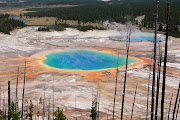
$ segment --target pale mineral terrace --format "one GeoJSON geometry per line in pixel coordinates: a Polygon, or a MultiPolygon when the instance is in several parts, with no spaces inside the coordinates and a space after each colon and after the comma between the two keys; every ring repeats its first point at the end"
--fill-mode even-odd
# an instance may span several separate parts
{"type": "MultiPolygon", "coordinates": [[[[53,31],[49,32],[38,32],[36,27],[27,27],[12,32],[11,35],[0,34],[0,81],[1,89],[4,93],[7,100],[7,90],[8,80],[11,80],[11,91],[12,99],[15,99],[16,76],[18,65],[20,68],[20,72],[18,96],[19,100],[19,107],[21,107],[22,88],[23,84],[24,60],[26,55],[27,61],[27,65],[25,97],[28,100],[32,98],[33,102],[43,96],[45,86],[46,96],[46,104],[48,104],[48,98],[51,97],[51,115],[52,113],[52,99],[53,87],[54,85],[55,103],[55,107],[59,107],[64,109],[68,119],[72,119],[76,116],[75,111],[75,96],[76,98],[76,103],[78,119],[89,119],[90,111],[92,102],[92,98],[96,95],[98,86],[100,87],[100,119],[102,120],[107,119],[108,108],[109,110],[109,119],[112,119],[112,112],[114,95],[115,77],[115,70],[109,69],[102,72],[100,71],[96,77],[94,71],[88,73],[81,71],[82,74],[67,72],[63,72],[49,68],[40,67],[42,66],[37,62],[42,60],[41,53],[45,53],[51,51],[70,49],[95,49],[99,51],[107,51],[116,52],[118,51],[122,54],[126,54],[125,47],[126,43],[123,41],[118,41],[125,33],[116,30],[96,31],[81,32],[73,29],[68,29],[62,32],[53,31]],[[89,75],[91,79],[88,79],[83,73],[89,75]]],[[[133,117],[137,119],[145,119],[146,113],[146,104],[149,73],[149,62],[143,62],[133,67],[129,66],[127,83],[126,86],[126,93],[124,115],[124,119],[130,119],[131,112],[135,88],[138,82],[138,86],[133,117]]],[[[169,39],[168,53],[167,74],[165,104],[165,117],[167,117],[168,109],[171,95],[173,92],[173,98],[171,110],[171,115],[172,113],[173,107],[178,86],[180,79],[180,39],[171,37],[169,39]]],[[[152,53],[153,43],[148,41],[142,41],[140,42],[131,42],[130,48],[131,52],[130,56],[150,60],[152,53]]],[[[115,113],[116,119],[120,118],[122,94],[124,78],[124,69],[121,69],[118,78],[118,83],[116,101],[116,108],[115,113]]],[[[150,91],[149,105],[149,114],[150,116],[151,93],[150,91]]],[[[164,49],[164,40],[161,44],[163,51],[164,49]]],[[[150,89],[151,92],[152,75],[151,74],[150,89]]],[[[161,94],[160,94],[159,101],[159,105],[160,107],[161,94]]],[[[160,86],[160,93],[161,93],[161,84],[160,86]]],[[[42,109],[42,104],[39,108],[42,109]]]]}

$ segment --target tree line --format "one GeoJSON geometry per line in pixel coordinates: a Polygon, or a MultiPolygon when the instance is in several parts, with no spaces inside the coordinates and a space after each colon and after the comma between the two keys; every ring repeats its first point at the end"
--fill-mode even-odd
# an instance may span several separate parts
{"type": "Polygon", "coordinates": [[[63,31],[67,28],[74,28],[80,31],[96,30],[105,30],[106,28],[96,26],[88,25],[79,25],[81,24],[77,25],[72,25],[65,23],[61,23],[55,22],[55,24],[51,26],[46,26],[40,27],[39,26],[38,31],[48,31],[52,30],[59,31],[63,31]]]}
{"type": "MultiPolygon", "coordinates": [[[[88,22],[95,23],[101,23],[104,21],[111,21],[125,24],[128,21],[134,21],[134,23],[138,23],[134,19],[138,16],[145,15],[145,19],[141,22],[140,26],[142,27],[153,28],[153,30],[155,26],[154,23],[154,18],[155,4],[151,2],[143,2],[141,3],[137,2],[133,2],[131,3],[115,4],[111,4],[91,5],[87,5],[72,7],[67,7],[47,8],[36,8],[28,9],[26,10],[33,11],[37,11],[35,12],[31,12],[23,14],[26,16],[33,17],[57,17],[58,19],[65,20],[76,20],[83,23],[90,23],[88,22]]],[[[170,27],[169,27],[171,35],[178,37],[180,36],[179,30],[178,28],[180,24],[180,4],[176,4],[179,2],[172,2],[171,5],[170,14],[171,14],[169,22],[170,23],[170,27]]],[[[162,24],[163,25],[165,25],[166,21],[166,10],[164,9],[166,5],[166,3],[161,1],[160,4],[159,11],[159,15],[158,22],[162,24]]]]}
{"type": "Polygon", "coordinates": [[[5,34],[10,34],[10,30],[11,31],[17,28],[22,28],[26,26],[25,23],[19,20],[14,20],[16,19],[10,18],[11,17],[7,14],[1,14],[0,17],[0,32],[4,33],[5,34]]]}
{"type": "MultiPolygon", "coordinates": [[[[98,0],[25,0],[22,2],[17,1],[19,0],[3,0],[7,2],[5,3],[0,3],[0,7],[21,7],[30,6],[34,6],[49,5],[59,5],[57,4],[64,5],[77,5],[92,4],[106,4],[106,2],[98,0]]],[[[111,2],[114,3],[118,3],[116,2],[111,2]]],[[[119,4],[119,1],[118,2],[119,4]]]]}
{"type": "MultiPolygon", "coordinates": [[[[91,22],[105,21],[107,20],[111,21],[124,23],[128,20],[134,21],[134,20],[137,16],[146,15],[145,18],[144,23],[146,27],[146,24],[153,24],[155,7],[154,9],[154,3],[148,2],[144,2],[142,3],[126,3],[122,4],[102,5],[88,5],[72,7],[45,8],[36,8],[28,9],[26,10],[33,11],[37,11],[35,12],[30,12],[25,14],[26,16],[33,17],[46,17],[44,16],[51,17],[56,17],[60,19],[69,20],[76,20],[80,21],[84,23],[91,22]]],[[[172,3],[171,12],[170,10],[171,15],[170,19],[170,23],[174,25],[179,25],[180,21],[180,5],[178,4],[172,3]]],[[[159,22],[166,24],[165,23],[165,17],[166,13],[165,9],[162,9],[165,7],[165,3],[161,1],[159,12],[159,22]]]]}

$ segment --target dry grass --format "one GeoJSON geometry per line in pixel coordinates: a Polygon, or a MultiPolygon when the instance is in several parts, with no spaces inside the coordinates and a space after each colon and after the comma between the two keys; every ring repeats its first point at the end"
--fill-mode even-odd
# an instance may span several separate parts
{"type": "MultiPolygon", "coordinates": [[[[90,25],[97,27],[95,26],[100,27],[109,28],[105,26],[100,23],[89,23],[83,24],[81,21],[80,25],[87,25],[85,26],[90,25]]],[[[65,23],[66,23],[70,25],[78,25],[78,21],[72,20],[63,20],[63,22],[62,21],[58,23],[65,23]]]]}
{"type": "MultiPolygon", "coordinates": [[[[28,20],[31,22],[27,24],[30,25],[53,25],[55,23],[56,19],[55,17],[43,17],[39,18],[37,17],[31,18],[27,18],[24,16],[22,16],[23,19],[28,20]]],[[[3,13],[18,15],[16,16],[20,16],[20,14],[23,14],[29,12],[34,12],[32,11],[25,11],[25,8],[19,8],[21,9],[17,8],[11,8],[13,9],[8,9],[0,10],[1,11],[5,12],[3,13]]]]}
{"type": "MultiPolygon", "coordinates": [[[[22,16],[23,19],[28,20],[31,22],[27,24],[30,25],[53,25],[57,19],[56,17],[42,17],[38,18],[40,17],[27,18],[24,16],[22,16]]],[[[23,14],[29,12],[36,12],[34,11],[28,11],[24,10],[28,8],[6,8],[4,9],[0,9],[0,11],[3,11],[4,13],[18,15],[16,16],[20,16],[20,14],[23,14]]],[[[32,8],[46,8],[61,7],[69,7],[78,6],[76,5],[49,5],[51,6],[47,6],[31,7],[32,8]]],[[[85,23],[87,24],[80,23],[80,25],[90,25],[100,27],[109,28],[103,25],[99,22],[100,23],[85,23]]],[[[62,22],[59,23],[66,23],[72,25],[78,25],[78,21],[70,20],[65,20],[62,22]]]]}
{"type": "MultiPolygon", "coordinates": [[[[37,18],[39,17],[35,17],[33,18],[28,18],[26,19],[25,17],[25,19],[30,21],[31,22],[27,24],[29,25],[54,25],[55,21],[58,19],[54,17],[45,17],[37,18]]],[[[24,17],[23,16],[23,18],[24,18],[24,17]]]]}
{"type": "Polygon", "coordinates": [[[61,7],[69,7],[80,6],[78,5],[47,5],[43,6],[33,7],[30,8],[48,8],[61,7]]]}
{"type": "Polygon", "coordinates": [[[21,13],[22,14],[29,12],[34,12],[32,11],[25,11],[26,8],[7,8],[0,10],[1,11],[5,12],[4,13],[17,15],[18,17],[21,13]]]}
{"type": "Polygon", "coordinates": [[[6,8],[0,9],[0,11],[2,11],[8,14],[14,14],[20,16],[18,15],[23,14],[29,12],[34,12],[32,11],[27,11],[24,9],[33,8],[48,8],[61,7],[70,7],[79,6],[77,5],[48,5],[50,6],[44,5],[46,6],[41,6],[35,7],[31,6],[33,7],[21,8],[16,7],[12,8],[6,8]]]}
{"type": "MultiPolygon", "coordinates": [[[[40,17],[27,18],[24,16],[22,16],[23,19],[28,20],[31,22],[27,24],[30,25],[53,25],[57,19],[58,18],[52,17],[42,17],[38,18],[40,17]]],[[[25,11],[26,8],[8,8],[0,10],[1,11],[5,12],[3,13],[18,15],[16,16],[20,16],[20,14],[23,14],[29,12],[36,12],[34,11],[25,11]]],[[[78,6],[76,5],[50,5],[52,6],[47,6],[31,7],[34,8],[46,8],[61,7],[69,7],[78,6]]],[[[66,23],[72,25],[78,25],[78,21],[70,20],[65,20],[62,22],[59,23],[66,23]]],[[[104,26],[100,23],[87,23],[85,24],[81,23],[81,25],[90,25],[99,27],[103,27],[107,28],[104,26]]]]}

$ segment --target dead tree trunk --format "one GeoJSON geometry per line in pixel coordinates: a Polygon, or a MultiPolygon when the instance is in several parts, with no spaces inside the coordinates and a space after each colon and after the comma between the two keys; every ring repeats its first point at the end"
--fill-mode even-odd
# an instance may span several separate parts
{"type": "Polygon", "coordinates": [[[5,106],[5,120],[7,116],[7,110],[6,103],[6,99],[4,95],[4,98],[5,102],[4,100],[5,106]]]}
{"type": "Polygon", "coordinates": [[[178,106],[176,114],[176,116],[175,120],[177,120],[178,112],[179,110],[180,98],[179,99],[178,106]]]}
{"type": "MultiPolygon", "coordinates": [[[[98,94],[99,91],[97,87],[97,91],[96,100],[96,110],[98,113],[98,96],[99,92],[98,94]]],[[[98,114],[97,112],[96,119],[97,120],[98,116],[98,114]]]]}
{"type": "Polygon", "coordinates": [[[6,100],[5,95],[3,90],[3,97],[4,95],[3,102],[3,108],[4,116],[4,120],[6,120],[6,100]]]}
{"type": "Polygon", "coordinates": [[[125,75],[124,79],[125,77],[124,81],[124,85],[123,90],[122,100],[121,113],[121,120],[123,120],[124,104],[125,95],[126,87],[127,73],[128,64],[129,50],[130,45],[131,33],[131,25],[128,26],[128,32],[127,30],[128,34],[128,37],[127,42],[126,46],[127,44],[126,49],[127,50],[126,53],[127,51],[126,56],[126,64],[125,75]]]}
{"type": "Polygon", "coordinates": [[[49,99],[48,112],[48,120],[50,120],[50,97],[49,95],[49,99]]]}
{"type": "Polygon", "coordinates": [[[19,68],[18,66],[17,75],[16,88],[16,99],[15,103],[16,101],[15,105],[16,105],[15,109],[18,110],[18,85],[19,73],[19,68]]]}
{"type": "Polygon", "coordinates": [[[37,119],[39,120],[39,100],[37,100],[37,119]]]}
{"type": "Polygon", "coordinates": [[[136,84],[136,90],[135,91],[133,103],[131,115],[131,120],[132,120],[134,108],[136,96],[137,86],[136,84]]]}
{"type": "Polygon", "coordinates": [[[170,0],[167,0],[167,14],[166,29],[166,36],[165,47],[164,62],[163,78],[162,88],[162,92],[161,107],[161,120],[163,120],[164,116],[164,105],[165,93],[165,89],[166,75],[166,69],[167,57],[168,43],[168,36],[169,22],[169,12],[170,0]]]}
{"type": "Polygon", "coordinates": [[[54,120],[54,79],[53,81],[53,120],[54,120]]]}
{"type": "Polygon", "coordinates": [[[0,88],[0,112],[1,110],[1,86],[0,88]]]}
{"type": "Polygon", "coordinates": [[[116,98],[117,84],[118,77],[118,73],[119,69],[118,71],[119,59],[119,54],[118,56],[117,65],[116,78],[115,82],[115,86],[114,99],[113,112],[113,120],[114,120],[115,114],[115,108],[116,98]]]}
{"type": "Polygon", "coordinates": [[[26,56],[25,58],[25,62],[24,75],[24,79],[23,90],[22,101],[22,105],[21,118],[23,118],[24,104],[24,96],[25,88],[26,74],[26,56]]]}
{"type": "MultiPolygon", "coordinates": [[[[159,94],[159,86],[160,78],[159,77],[161,76],[157,75],[157,87],[156,96],[156,100],[155,113],[155,120],[157,120],[158,116],[158,108],[159,94]]],[[[159,66],[159,65],[158,64],[158,66],[159,66]]]]}
{"type": "Polygon", "coordinates": [[[107,115],[107,120],[108,120],[109,116],[109,110],[110,106],[109,104],[107,115]]]}
{"type": "Polygon", "coordinates": [[[149,89],[151,76],[151,72],[152,64],[151,66],[152,60],[153,52],[152,50],[151,61],[149,71],[149,75],[148,84],[148,88],[147,101],[147,105],[146,116],[146,120],[148,120],[148,116],[149,102],[149,89]]]}
{"type": "Polygon", "coordinates": [[[99,110],[100,98],[100,86],[98,90],[99,90],[98,94],[99,92],[98,97],[98,120],[99,120],[100,114],[99,116],[100,111],[99,110]]]}
{"type": "Polygon", "coordinates": [[[37,110],[37,98],[35,96],[35,112],[34,110],[35,114],[35,120],[36,120],[36,118],[37,114],[36,116],[37,110]]]}
{"type": "Polygon", "coordinates": [[[75,110],[76,120],[77,120],[77,112],[76,99],[76,95],[75,98],[75,110]]]}
{"type": "Polygon", "coordinates": [[[172,120],[174,120],[175,110],[176,112],[176,107],[178,99],[180,87],[180,82],[179,85],[178,90],[175,102],[174,107],[173,113],[172,120]]]}
{"type": "MultiPolygon", "coordinates": [[[[11,111],[10,105],[11,107],[10,101],[11,103],[10,96],[10,81],[8,81],[8,113],[11,111]]],[[[8,114],[8,120],[12,119],[10,118],[12,117],[8,114]]]]}
{"type": "Polygon", "coordinates": [[[151,108],[151,120],[153,120],[154,108],[154,98],[155,84],[156,69],[156,50],[157,36],[157,30],[158,16],[158,2],[160,1],[156,0],[156,8],[155,23],[155,31],[154,46],[154,54],[153,69],[153,73],[152,88],[152,93],[151,108]]]}
{"type": "Polygon", "coordinates": [[[44,93],[43,106],[42,119],[43,120],[44,120],[45,114],[45,86],[44,88],[44,93]]]}
{"type": "Polygon", "coordinates": [[[155,120],[159,119],[158,118],[158,109],[159,95],[159,86],[160,82],[161,68],[161,61],[162,63],[161,59],[162,61],[161,47],[160,45],[162,44],[159,44],[159,55],[160,59],[159,57],[158,69],[157,80],[157,84],[156,97],[156,102],[155,115],[155,120]]]}
{"type": "Polygon", "coordinates": [[[169,120],[169,116],[171,107],[171,105],[173,93],[172,93],[170,102],[169,106],[168,115],[168,119],[166,120],[169,120]]]}

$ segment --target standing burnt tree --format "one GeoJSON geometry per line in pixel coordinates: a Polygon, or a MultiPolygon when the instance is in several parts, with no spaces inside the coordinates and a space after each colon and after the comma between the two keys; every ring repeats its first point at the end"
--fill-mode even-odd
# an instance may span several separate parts
{"type": "Polygon", "coordinates": [[[167,0],[167,14],[166,29],[166,34],[165,47],[164,62],[163,78],[162,88],[162,92],[161,107],[161,120],[163,120],[164,116],[164,105],[165,93],[165,89],[166,75],[166,69],[167,57],[168,43],[168,36],[169,22],[169,12],[170,0],[167,0]]]}
{"type": "Polygon", "coordinates": [[[119,61],[119,56],[118,54],[117,67],[116,76],[115,85],[115,89],[114,98],[113,111],[113,120],[114,120],[115,114],[115,108],[116,98],[117,84],[118,77],[118,73],[119,69],[118,71],[119,61]]]}
{"type": "Polygon", "coordinates": [[[150,88],[149,90],[150,86],[149,88],[150,84],[151,74],[152,62],[153,52],[152,50],[151,60],[149,68],[149,74],[148,83],[148,87],[147,91],[148,89],[147,94],[147,99],[146,112],[146,120],[148,120],[148,116],[149,108],[149,94],[150,88]]]}
{"type": "Polygon", "coordinates": [[[128,63],[129,51],[130,43],[132,28],[132,24],[133,23],[129,22],[127,24],[127,34],[126,49],[126,53],[127,51],[126,56],[126,67],[125,72],[124,83],[123,92],[122,99],[121,114],[121,120],[123,119],[124,102],[125,96],[126,87],[127,73],[128,63]]]}
{"type": "Polygon", "coordinates": [[[157,30],[158,16],[158,6],[159,0],[156,0],[156,5],[155,20],[155,34],[154,38],[155,36],[154,41],[154,54],[153,69],[153,73],[152,88],[152,92],[151,107],[151,120],[153,120],[154,108],[154,98],[155,84],[156,69],[156,50],[157,36],[157,30]]]}
{"type": "Polygon", "coordinates": [[[19,73],[19,68],[18,66],[17,75],[16,88],[16,100],[15,98],[16,102],[15,100],[15,107],[16,105],[15,109],[18,110],[18,85],[19,73]]]}
{"type": "MultiPolygon", "coordinates": [[[[10,101],[11,103],[10,96],[10,92],[11,94],[10,89],[10,81],[8,81],[8,112],[9,114],[11,109],[10,106],[11,106],[10,101]]],[[[8,120],[12,119],[11,118],[11,117],[8,113],[8,120]]]]}
{"type": "Polygon", "coordinates": [[[22,101],[22,105],[21,118],[23,118],[24,104],[24,96],[25,88],[26,74],[26,56],[25,58],[25,62],[24,75],[24,79],[23,90],[22,101]]]}

